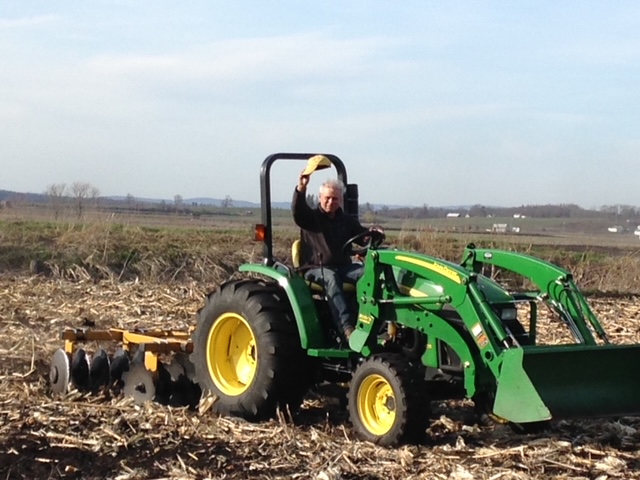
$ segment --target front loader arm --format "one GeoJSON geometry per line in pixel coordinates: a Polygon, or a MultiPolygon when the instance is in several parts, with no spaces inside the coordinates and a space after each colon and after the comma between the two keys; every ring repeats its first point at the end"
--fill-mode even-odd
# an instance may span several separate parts
{"type": "MultiPolygon", "coordinates": [[[[421,254],[388,250],[369,251],[365,261],[364,273],[357,286],[357,293],[360,306],[357,327],[349,342],[352,349],[368,355],[374,350],[377,340],[377,335],[384,321],[393,321],[424,334],[428,340],[427,348],[434,348],[438,340],[445,342],[454,349],[460,358],[465,369],[465,387],[469,395],[473,395],[478,381],[484,382],[489,378],[497,378],[499,371],[499,351],[506,347],[508,336],[499,319],[477,287],[475,275],[457,265],[421,254]],[[400,291],[391,272],[394,267],[439,286],[441,294],[422,294],[419,290],[408,294],[400,291]],[[465,333],[455,330],[441,312],[447,304],[458,312],[464,324],[465,333]]],[[[430,367],[430,355],[424,354],[423,363],[430,367]]]]}
{"type": "Polygon", "coordinates": [[[536,285],[542,297],[546,297],[554,307],[572,319],[573,326],[581,343],[590,344],[596,343],[587,325],[589,324],[602,340],[608,343],[605,331],[576,285],[570,272],[554,264],[525,254],[501,250],[487,249],[479,249],[470,244],[465,250],[462,264],[467,270],[477,273],[481,272],[483,264],[489,264],[515,273],[527,278],[536,285]]]}
{"type": "Polygon", "coordinates": [[[558,266],[537,258],[524,254],[509,251],[489,249],[480,249],[473,246],[468,246],[464,252],[462,266],[468,270],[477,273],[481,273],[483,263],[493,265],[516,273],[530,279],[543,292],[553,292],[553,285],[559,280],[563,280],[571,278],[570,272],[558,266]]]}

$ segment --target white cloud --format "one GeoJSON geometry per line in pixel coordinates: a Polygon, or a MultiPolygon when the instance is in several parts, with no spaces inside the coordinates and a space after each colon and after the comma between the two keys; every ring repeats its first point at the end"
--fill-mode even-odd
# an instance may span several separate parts
{"type": "Polygon", "coordinates": [[[58,22],[62,17],[59,15],[49,14],[51,15],[44,15],[16,18],[0,18],[0,30],[17,29],[21,29],[33,27],[39,27],[45,25],[50,25],[58,22]]]}
{"type": "Polygon", "coordinates": [[[87,67],[98,75],[120,76],[131,78],[153,79],[157,81],[210,80],[262,82],[271,79],[284,79],[296,80],[302,77],[312,79],[315,75],[320,82],[359,73],[381,48],[389,48],[389,41],[382,38],[369,38],[354,40],[329,39],[315,33],[284,36],[220,41],[169,54],[147,55],[100,55],[90,60],[87,67]]]}
{"type": "MultiPolygon", "coordinates": [[[[550,198],[550,188],[556,197],[578,195],[574,173],[599,167],[611,152],[610,164],[632,169],[639,153],[632,126],[637,124],[635,71],[638,35],[628,28],[624,36],[611,29],[591,38],[581,16],[574,21],[578,33],[566,36],[570,8],[558,17],[556,8],[426,6],[421,1],[406,6],[372,7],[362,18],[363,3],[341,7],[317,6],[296,13],[294,2],[280,9],[264,6],[259,13],[237,4],[232,7],[202,3],[188,11],[168,4],[147,13],[149,2],[132,2],[121,8],[83,6],[61,15],[25,16],[0,19],[0,60],[0,119],[3,124],[0,158],[12,158],[12,167],[3,172],[13,188],[41,182],[36,191],[53,181],[85,180],[98,185],[104,193],[131,193],[137,196],[230,194],[234,198],[257,199],[257,189],[246,189],[247,178],[256,183],[260,160],[273,151],[324,151],[341,155],[364,193],[383,182],[385,186],[362,200],[376,202],[418,203],[489,202],[504,204],[550,198]],[[605,66],[585,64],[589,58],[599,58],[605,66]],[[499,188],[493,187],[498,170],[503,175],[499,188]],[[555,174],[563,180],[551,184],[547,179],[555,174]],[[614,69],[606,69],[607,58],[616,63],[614,69]],[[479,188],[469,188],[469,174],[479,188]],[[519,181],[525,170],[528,182],[519,181]]],[[[612,192],[599,185],[590,185],[588,198],[611,198],[612,192]]],[[[291,185],[286,178],[281,191],[288,195],[291,185]]]]}

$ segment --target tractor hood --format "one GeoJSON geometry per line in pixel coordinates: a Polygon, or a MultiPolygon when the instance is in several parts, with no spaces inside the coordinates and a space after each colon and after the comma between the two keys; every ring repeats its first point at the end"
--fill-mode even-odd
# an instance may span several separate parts
{"type": "MultiPolygon", "coordinates": [[[[401,292],[407,295],[419,297],[437,297],[445,294],[443,286],[429,279],[414,272],[410,271],[394,266],[393,269],[396,281],[401,292]]],[[[490,304],[499,304],[512,303],[514,299],[502,286],[486,276],[481,275],[477,275],[476,280],[479,289],[490,304]]]]}

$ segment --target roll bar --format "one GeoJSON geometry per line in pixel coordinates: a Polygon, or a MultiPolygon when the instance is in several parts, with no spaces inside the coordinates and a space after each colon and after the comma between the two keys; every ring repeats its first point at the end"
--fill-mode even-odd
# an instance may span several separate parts
{"type": "MultiPolygon", "coordinates": [[[[267,156],[262,164],[260,175],[261,201],[261,221],[265,228],[265,233],[263,241],[263,264],[270,265],[274,264],[273,253],[273,246],[271,204],[271,190],[270,173],[272,165],[277,161],[285,160],[305,161],[318,153],[277,153],[267,156]]],[[[321,154],[328,158],[337,171],[337,177],[345,186],[344,199],[343,197],[344,212],[352,216],[358,218],[358,188],[356,184],[348,184],[346,168],[341,159],[335,155],[331,154],[321,154]]]]}

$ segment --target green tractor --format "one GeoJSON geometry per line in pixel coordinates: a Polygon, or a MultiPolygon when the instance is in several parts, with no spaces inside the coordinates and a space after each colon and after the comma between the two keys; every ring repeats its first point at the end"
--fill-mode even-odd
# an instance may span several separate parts
{"type": "MultiPolygon", "coordinates": [[[[337,341],[322,288],[306,281],[294,262],[284,262],[274,257],[271,203],[270,170],[275,161],[307,160],[312,154],[281,153],[267,157],[261,167],[262,223],[256,230],[264,251],[262,264],[243,264],[238,270],[247,274],[245,279],[228,281],[209,295],[192,336],[195,377],[202,388],[217,397],[212,407],[220,413],[256,420],[272,417],[277,410],[297,409],[311,386],[325,382],[347,386],[348,415],[358,436],[385,446],[418,439],[427,431],[431,401],[452,398],[471,398],[480,412],[524,428],[559,418],[632,415],[640,413],[640,377],[635,370],[640,363],[640,345],[611,345],[603,329],[567,270],[533,257],[512,252],[467,246],[460,265],[414,252],[382,247],[383,236],[372,234],[362,252],[365,273],[352,290],[358,305],[358,324],[347,345],[337,341]],[[552,311],[570,330],[573,341],[558,345],[539,344],[537,332],[540,304],[552,311]],[[482,273],[488,267],[504,270],[528,279],[532,290],[513,292],[482,273]]],[[[335,155],[327,155],[346,189],[343,203],[346,214],[358,216],[358,186],[348,183],[344,163],[335,155]]]]}

